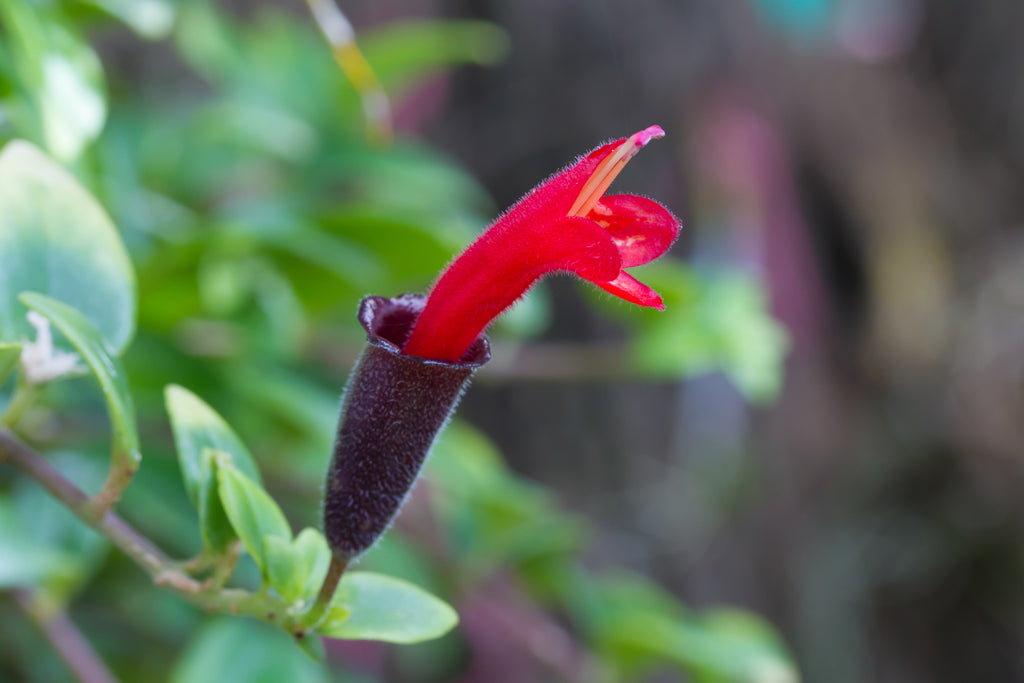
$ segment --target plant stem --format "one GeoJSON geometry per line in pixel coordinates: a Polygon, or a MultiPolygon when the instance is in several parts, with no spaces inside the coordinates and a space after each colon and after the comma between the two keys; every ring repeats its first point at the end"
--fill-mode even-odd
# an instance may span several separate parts
{"type": "Polygon", "coordinates": [[[198,583],[179,571],[171,570],[171,560],[159,549],[116,514],[109,512],[100,517],[92,515],[88,496],[59,472],[48,462],[19,440],[8,430],[0,428],[0,459],[6,460],[26,473],[83,521],[100,533],[142,567],[156,580],[169,571],[174,571],[180,576],[173,582],[187,589],[193,583],[198,591],[198,583]]]}
{"type": "Polygon", "coordinates": [[[7,461],[28,475],[86,524],[97,531],[146,571],[156,585],[172,590],[188,601],[208,610],[251,616],[276,624],[294,633],[298,628],[295,615],[291,613],[283,599],[274,596],[257,594],[237,589],[208,588],[179,569],[177,564],[145,537],[115,513],[109,511],[99,518],[92,516],[89,497],[45,460],[6,429],[0,429],[0,462],[7,461]]]}
{"type": "MultiPolygon", "coordinates": [[[[89,502],[89,514],[97,519],[101,519],[120,499],[123,492],[131,482],[139,462],[128,454],[121,453],[116,449],[112,455],[110,471],[103,487],[89,502]]],[[[18,423],[40,394],[44,385],[29,383],[23,373],[19,373],[18,383],[10,401],[0,418],[0,428],[13,429],[18,423]]]]}
{"type": "Polygon", "coordinates": [[[26,589],[18,589],[11,592],[13,599],[32,620],[37,624],[72,674],[82,683],[116,683],[116,679],[94,650],[81,632],[63,611],[47,609],[38,596],[37,592],[26,589]]]}
{"type": "Polygon", "coordinates": [[[17,385],[11,399],[0,418],[0,428],[14,428],[38,396],[41,389],[40,385],[30,383],[24,378],[23,374],[19,373],[17,385]]]}
{"type": "Polygon", "coordinates": [[[124,491],[131,482],[137,468],[137,464],[131,460],[115,454],[112,458],[110,470],[102,489],[89,501],[89,514],[96,518],[101,518],[115,506],[120,499],[124,491]]]}
{"type": "Polygon", "coordinates": [[[209,580],[209,585],[213,588],[218,589],[222,588],[233,572],[242,551],[242,546],[241,542],[236,540],[229,544],[226,550],[219,556],[214,561],[212,574],[209,580]]]}
{"type": "Polygon", "coordinates": [[[320,625],[326,615],[341,578],[349,564],[349,558],[334,554],[332,558],[325,577],[315,602],[299,619],[300,625],[304,631],[310,631],[320,625]]]}

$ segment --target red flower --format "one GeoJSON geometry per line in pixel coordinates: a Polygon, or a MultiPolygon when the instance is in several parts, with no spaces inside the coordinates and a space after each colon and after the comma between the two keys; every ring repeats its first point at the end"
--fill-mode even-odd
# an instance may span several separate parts
{"type": "Polygon", "coordinates": [[[513,304],[537,279],[552,271],[568,271],[631,303],[664,309],[660,295],[628,274],[624,269],[647,263],[665,252],[678,235],[679,223],[663,206],[649,199],[631,195],[603,195],[631,157],[651,140],[665,135],[660,127],[652,126],[627,138],[603,145],[556,174],[524,196],[456,259],[438,279],[402,353],[455,363],[496,316],[513,304]]]}

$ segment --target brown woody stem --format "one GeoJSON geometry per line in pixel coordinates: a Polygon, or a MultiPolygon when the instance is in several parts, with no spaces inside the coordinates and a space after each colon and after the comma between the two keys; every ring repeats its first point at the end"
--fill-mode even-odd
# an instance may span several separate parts
{"type": "Polygon", "coordinates": [[[117,680],[94,650],[81,632],[63,611],[46,608],[37,592],[27,589],[18,589],[11,592],[13,599],[38,626],[75,678],[82,683],[116,683],[117,680]]]}
{"type": "Polygon", "coordinates": [[[296,619],[283,599],[236,589],[208,588],[181,570],[166,554],[119,516],[109,510],[101,517],[93,516],[88,495],[66,478],[48,462],[6,429],[0,429],[0,462],[8,462],[32,478],[52,496],[70,510],[83,522],[101,534],[147,572],[155,584],[172,590],[188,601],[207,610],[251,616],[280,626],[292,632],[297,631],[296,619]]]}
{"type": "Polygon", "coordinates": [[[115,455],[112,459],[110,471],[102,489],[89,501],[89,514],[98,519],[107,514],[119,501],[124,491],[131,482],[137,469],[137,464],[126,457],[119,457],[115,455]]]}

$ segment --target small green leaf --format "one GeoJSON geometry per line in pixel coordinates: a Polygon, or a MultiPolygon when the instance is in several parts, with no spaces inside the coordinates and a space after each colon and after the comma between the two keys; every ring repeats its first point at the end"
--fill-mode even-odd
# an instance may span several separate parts
{"type": "Polygon", "coordinates": [[[387,576],[366,572],[352,572],[343,576],[332,605],[346,607],[350,613],[347,618],[341,619],[332,611],[326,621],[318,630],[323,635],[334,638],[383,641],[397,643],[416,643],[440,637],[452,629],[458,622],[458,615],[448,604],[433,595],[410,583],[387,576]]]}
{"type": "Polygon", "coordinates": [[[112,355],[117,355],[126,347],[134,332],[136,301],[135,278],[128,256],[117,230],[98,202],[68,173],[37,148],[23,141],[11,141],[0,154],[0,341],[19,342],[35,334],[26,319],[26,310],[16,299],[21,292],[35,291],[62,302],[79,311],[107,342],[112,355]]]}
{"type": "Polygon", "coordinates": [[[277,536],[264,537],[265,551],[267,562],[267,575],[272,586],[288,601],[294,601],[310,597],[316,593],[328,567],[331,555],[325,539],[319,531],[306,527],[293,541],[277,536]]]}
{"type": "Polygon", "coordinates": [[[271,586],[283,597],[291,603],[299,599],[303,582],[300,577],[301,569],[299,560],[292,555],[292,544],[289,539],[277,536],[268,536],[263,539],[266,562],[266,573],[271,586]]]}
{"type": "Polygon", "coordinates": [[[186,491],[197,509],[205,495],[209,499],[209,490],[218,486],[208,465],[204,467],[202,455],[205,448],[225,453],[230,462],[254,482],[261,483],[259,471],[248,450],[233,430],[213,408],[185,388],[175,385],[168,385],[165,389],[165,401],[172,427],[186,491]]]}
{"type": "Polygon", "coordinates": [[[326,661],[326,655],[322,637],[316,634],[309,634],[304,637],[296,641],[300,648],[315,662],[322,664],[326,661]]]}
{"type": "Polygon", "coordinates": [[[293,544],[294,551],[297,557],[301,558],[304,569],[305,582],[301,591],[302,597],[307,598],[315,596],[319,590],[328,569],[332,555],[325,539],[321,532],[312,528],[305,528],[296,538],[293,544]]]}
{"type": "Polygon", "coordinates": [[[198,490],[198,499],[195,503],[200,522],[200,532],[204,545],[214,553],[219,554],[225,551],[230,542],[238,538],[221,501],[217,470],[219,462],[229,456],[223,451],[204,446],[200,454],[200,472],[199,479],[201,484],[198,490]]]}
{"type": "Polygon", "coordinates": [[[22,348],[22,344],[12,343],[0,342],[0,386],[2,386],[9,375],[19,361],[22,348]]]}
{"type": "MultiPolygon", "coordinates": [[[[335,603],[330,606],[325,620],[323,625],[328,625],[332,624],[339,625],[344,621],[348,619],[351,614],[351,610],[346,605],[335,603]]],[[[323,626],[317,630],[322,632],[323,626]]]]}
{"type": "Polygon", "coordinates": [[[165,389],[165,400],[172,427],[186,491],[199,512],[201,533],[205,546],[215,552],[220,552],[236,537],[220,502],[213,452],[219,453],[248,477],[258,484],[261,480],[258,469],[248,450],[236,434],[217,412],[188,390],[176,385],[168,385],[165,389]]]}
{"type": "Polygon", "coordinates": [[[88,365],[100,384],[107,406],[112,428],[113,439],[112,448],[113,458],[116,463],[124,463],[135,469],[141,459],[135,421],[135,413],[126,374],[120,361],[90,322],[83,314],[64,303],[34,292],[26,292],[18,298],[24,305],[46,317],[73,345],[88,365]]]}
{"type": "Polygon", "coordinates": [[[241,540],[265,576],[268,572],[265,537],[278,537],[291,542],[291,532],[286,518],[276,503],[263,488],[235,467],[225,459],[218,459],[216,470],[221,501],[228,518],[241,540]]]}

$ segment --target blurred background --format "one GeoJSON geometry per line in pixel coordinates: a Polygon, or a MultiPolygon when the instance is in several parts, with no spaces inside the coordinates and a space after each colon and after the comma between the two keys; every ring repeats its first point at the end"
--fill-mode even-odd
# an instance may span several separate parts
{"type": "MultiPolygon", "coordinates": [[[[685,229],[671,256],[637,275],[666,296],[665,314],[629,308],[568,278],[549,279],[494,328],[495,360],[479,374],[396,527],[364,564],[427,586],[456,605],[463,623],[442,641],[405,648],[353,642],[329,644],[327,674],[286,641],[243,620],[212,620],[154,588],[128,562],[61,515],[23,515],[47,504],[32,484],[0,471],[7,516],[74,550],[77,570],[47,586],[124,680],[591,681],[1024,681],[1024,233],[1024,5],[1010,0],[347,0],[340,4],[391,104],[394,138],[370,119],[301,0],[0,2],[0,9],[0,137],[35,139],[76,173],[109,210],[130,249],[140,283],[139,331],[125,358],[139,407],[146,460],[124,503],[123,514],[177,557],[196,551],[199,535],[178,477],[160,392],[168,381],[186,385],[223,413],[257,455],[269,487],[296,526],[314,523],[340,388],[362,340],[352,314],[361,295],[425,291],[441,267],[501,210],[579,153],[657,122],[668,134],[633,161],[612,190],[654,197],[680,217],[685,229]],[[32,49],[56,45],[71,75],[61,81],[32,75],[32,49]]],[[[25,428],[84,482],[102,479],[107,446],[102,403],[88,380],[54,388],[25,428]]],[[[0,680],[58,681],[69,676],[10,600],[0,604],[0,680]]]]}

